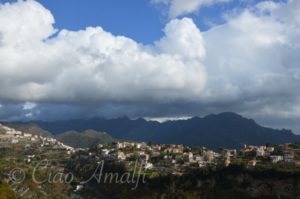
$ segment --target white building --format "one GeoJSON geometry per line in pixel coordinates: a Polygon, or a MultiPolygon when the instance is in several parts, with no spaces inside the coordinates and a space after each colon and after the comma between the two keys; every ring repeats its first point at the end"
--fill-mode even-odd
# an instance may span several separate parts
{"type": "Polygon", "coordinates": [[[17,139],[12,139],[11,142],[12,144],[16,144],[19,143],[19,140],[17,139]]]}
{"type": "Polygon", "coordinates": [[[283,158],[284,162],[289,163],[293,163],[294,161],[294,155],[291,153],[284,153],[284,154],[283,158]]]}
{"type": "Polygon", "coordinates": [[[272,155],[271,157],[270,155],[270,159],[272,163],[277,163],[281,161],[283,161],[283,156],[276,155],[272,155]]]}
{"type": "Polygon", "coordinates": [[[147,162],[144,167],[146,169],[152,169],[153,168],[153,164],[148,162],[147,162]]]}
{"type": "Polygon", "coordinates": [[[260,148],[257,148],[256,152],[256,156],[259,157],[263,157],[265,155],[265,151],[263,147],[258,147],[260,148]]]}
{"type": "Polygon", "coordinates": [[[24,137],[32,137],[32,134],[24,133],[24,137]]]}

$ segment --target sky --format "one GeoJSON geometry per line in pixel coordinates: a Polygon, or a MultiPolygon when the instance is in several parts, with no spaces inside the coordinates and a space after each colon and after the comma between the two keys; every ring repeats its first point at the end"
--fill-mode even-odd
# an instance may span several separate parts
{"type": "Polygon", "coordinates": [[[300,12],[300,1],[296,0],[161,0],[133,0],[129,1],[119,0],[75,0],[40,0],[14,1],[0,0],[0,121],[21,120],[63,120],[75,118],[110,117],[128,116],[132,118],[183,118],[227,111],[232,111],[254,119],[263,125],[278,128],[288,128],[300,134],[300,83],[300,12]]]}

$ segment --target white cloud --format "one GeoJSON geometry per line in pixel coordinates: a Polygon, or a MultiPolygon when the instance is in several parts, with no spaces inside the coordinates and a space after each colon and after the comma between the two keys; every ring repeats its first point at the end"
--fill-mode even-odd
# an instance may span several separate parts
{"type": "Polygon", "coordinates": [[[167,24],[164,37],[153,45],[145,46],[123,36],[115,36],[99,27],[89,27],[84,30],[78,31],[61,30],[57,36],[47,39],[56,31],[53,27],[54,19],[50,12],[35,1],[19,1],[16,3],[0,5],[0,31],[2,38],[0,49],[0,78],[0,99],[5,100],[43,102],[80,102],[84,101],[102,103],[109,101],[123,102],[127,101],[135,102],[147,100],[152,101],[163,101],[198,98],[202,93],[206,80],[206,75],[204,67],[201,62],[204,57],[205,51],[203,45],[201,33],[191,19],[174,20],[167,24]]]}
{"type": "Polygon", "coordinates": [[[185,116],[183,117],[160,117],[144,118],[144,119],[148,121],[156,121],[162,123],[162,122],[171,121],[186,120],[190,119],[193,117],[185,116]]]}
{"type": "Polygon", "coordinates": [[[192,20],[188,18],[184,18],[180,20],[172,20],[166,27],[164,31],[166,35],[160,41],[156,42],[156,45],[162,52],[170,54],[179,56],[184,59],[197,60],[202,61],[205,57],[205,52],[204,43],[201,32],[196,26],[192,20]],[[186,50],[190,48],[192,50],[186,50]],[[181,27],[180,29],[177,27],[181,27]]]}
{"type": "Polygon", "coordinates": [[[170,18],[176,18],[177,16],[181,16],[187,14],[193,13],[198,11],[201,7],[206,6],[212,5],[218,3],[224,3],[232,1],[230,0],[152,0],[150,1],[154,4],[163,4],[167,5],[168,9],[168,14],[170,18]]]}
{"type": "Polygon", "coordinates": [[[300,50],[300,30],[299,21],[294,10],[300,10],[299,1],[289,1],[289,3],[261,3],[238,14],[228,15],[226,24],[215,27],[202,34],[206,45],[206,57],[204,63],[207,69],[208,81],[204,98],[206,102],[227,104],[248,114],[263,114],[267,117],[275,117],[274,112],[278,113],[276,117],[296,116],[294,107],[300,106],[299,83],[300,85],[300,60],[299,56],[300,50]],[[289,14],[282,13],[290,13],[292,17],[285,17],[289,14]],[[268,110],[273,109],[272,115],[268,110]],[[289,110],[292,114],[285,114],[289,110]],[[255,104],[255,106],[249,107],[250,104],[255,104]]]}
{"type": "Polygon", "coordinates": [[[24,102],[23,109],[24,110],[30,110],[35,108],[36,106],[36,104],[35,103],[27,102],[25,104],[24,102]]]}
{"type": "Polygon", "coordinates": [[[41,5],[32,0],[29,0],[27,3],[23,2],[14,3],[13,5],[8,3],[4,4],[0,4],[1,8],[0,16],[1,20],[0,32],[5,35],[2,35],[2,45],[11,45],[9,46],[18,45],[24,45],[41,41],[41,40],[46,38],[55,32],[52,24],[54,24],[54,19],[51,13],[41,5]]]}
{"type": "MultiPolygon", "coordinates": [[[[257,87],[252,85],[266,82],[259,82],[259,80],[263,81],[269,79],[275,80],[279,78],[289,77],[286,79],[296,80],[289,71],[288,69],[293,66],[295,60],[289,59],[293,52],[299,52],[299,49],[294,45],[299,43],[299,27],[295,27],[294,24],[287,21],[279,21],[276,16],[257,15],[249,10],[246,10],[235,18],[229,18],[227,23],[221,26],[211,29],[204,34],[204,39],[207,44],[206,48],[208,56],[205,61],[207,65],[213,65],[215,68],[209,68],[215,71],[221,70],[227,74],[221,76],[240,78],[241,81],[251,80],[253,81],[251,85],[254,89],[257,87]]],[[[235,84],[239,85],[243,84],[235,84]]]]}

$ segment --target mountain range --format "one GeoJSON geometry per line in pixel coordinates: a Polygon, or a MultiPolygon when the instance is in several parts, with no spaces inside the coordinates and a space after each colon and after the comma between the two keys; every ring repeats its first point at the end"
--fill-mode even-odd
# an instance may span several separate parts
{"type": "MultiPolygon", "coordinates": [[[[89,129],[101,132],[106,132],[114,138],[119,140],[142,141],[150,141],[156,143],[167,143],[181,144],[195,146],[203,146],[215,149],[222,147],[229,148],[237,148],[247,144],[264,144],[268,143],[277,144],[291,142],[296,142],[300,141],[300,136],[295,134],[291,130],[281,129],[281,130],[264,127],[256,123],[253,119],[249,119],[235,113],[228,112],[217,114],[212,114],[201,118],[195,117],[185,120],[168,121],[164,122],[148,121],[143,118],[132,120],[127,117],[123,117],[111,119],[98,118],[86,119],[80,119],[64,121],[48,121],[16,122],[8,124],[10,125],[32,125],[37,126],[46,132],[50,132],[54,135],[57,136],[68,131],[72,131],[83,132],[89,129]]],[[[74,139],[84,139],[77,133],[74,139]]]]}

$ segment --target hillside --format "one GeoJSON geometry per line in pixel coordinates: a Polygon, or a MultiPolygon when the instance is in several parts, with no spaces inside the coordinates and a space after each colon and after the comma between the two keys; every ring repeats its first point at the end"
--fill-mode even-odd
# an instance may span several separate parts
{"type": "Polygon", "coordinates": [[[113,141],[113,138],[109,135],[107,133],[97,132],[93,130],[87,130],[85,131],[80,133],[75,131],[68,131],[57,136],[57,139],[62,142],[70,146],[78,148],[88,148],[93,146],[97,144],[100,144],[109,143],[113,141]]]}

